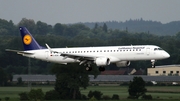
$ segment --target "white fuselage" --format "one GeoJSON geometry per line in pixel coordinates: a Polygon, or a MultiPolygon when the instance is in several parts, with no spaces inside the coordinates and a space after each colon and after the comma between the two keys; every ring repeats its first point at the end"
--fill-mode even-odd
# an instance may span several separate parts
{"type": "Polygon", "coordinates": [[[27,52],[35,53],[33,55],[27,54],[22,54],[25,56],[33,58],[40,59],[46,61],[58,63],[67,63],[80,62],[78,59],[66,57],[67,56],[63,56],[60,54],[69,54],[75,56],[86,57],[90,57],[95,59],[97,57],[104,57],[109,58],[111,63],[114,63],[122,61],[128,61],[147,60],[157,60],[164,59],[170,57],[170,56],[167,52],[163,50],[159,47],[154,45],[137,45],[133,46],[117,46],[99,47],[90,47],[72,48],[50,48],[54,51],[58,51],[56,52],[52,52],[48,49],[32,50],[27,52]]]}

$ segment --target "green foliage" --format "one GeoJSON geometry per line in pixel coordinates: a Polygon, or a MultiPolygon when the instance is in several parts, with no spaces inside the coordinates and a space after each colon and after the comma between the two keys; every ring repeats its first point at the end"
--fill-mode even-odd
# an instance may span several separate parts
{"type": "Polygon", "coordinates": [[[119,100],[119,95],[115,94],[113,94],[112,99],[113,100],[119,100]]]}
{"type": "Polygon", "coordinates": [[[0,86],[6,86],[7,84],[8,79],[7,75],[3,69],[3,68],[0,67],[0,86]]]}
{"type": "Polygon", "coordinates": [[[99,91],[94,90],[96,91],[92,91],[90,90],[88,94],[89,99],[90,98],[94,97],[99,100],[100,100],[102,95],[104,94],[99,91]]]}
{"type": "Polygon", "coordinates": [[[28,100],[29,100],[29,98],[28,93],[24,92],[20,93],[19,92],[20,99],[21,101],[28,100]]]}
{"type": "Polygon", "coordinates": [[[128,90],[130,98],[132,97],[133,99],[134,97],[138,99],[140,96],[144,95],[147,91],[147,89],[145,87],[145,81],[141,78],[143,77],[135,77],[134,76],[133,81],[130,81],[129,88],[128,90]]]}
{"type": "Polygon", "coordinates": [[[22,79],[23,78],[19,77],[17,79],[17,83],[18,85],[22,85],[23,84],[22,79]]]}
{"type": "Polygon", "coordinates": [[[142,97],[142,99],[147,100],[152,100],[153,99],[151,95],[146,95],[145,93],[142,97]]]}
{"type": "Polygon", "coordinates": [[[47,91],[45,95],[45,100],[59,100],[60,99],[60,95],[57,91],[53,90],[49,90],[51,91],[47,91]]]}
{"type": "Polygon", "coordinates": [[[81,99],[83,100],[87,100],[87,96],[85,94],[81,94],[81,99]]]}
{"type": "Polygon", "coordinates": [[[111,98],[111,97],[107,95],[103,95],[102,98],[104,100],[110,100],[111,98]]]}
{"type": "Polygon", "coordinates": [[[44,99],[44,94],[42,90],[43,89],[31,89],[31,90],[28,95],[29,95],[29,97],[31,100],[38,101],[40,100],[41,101],[44,99]]]}
{"type": "Polygon", "coordinates": [[[108,31],[108,28],[106,24],[104,23],[103,27],[103,31],[106,32],[108,31]]]}
{"type": "Polygon", "coordinates": [[[97,69],[97,68],[90,72],[86,71],[84,66],[80,66],[79,64],[75,64],[63,65],[55,64],[52,68],[51,72],[52,71],[55,75],[56,73],[56,78],[55,89],[58,93],[59,92],[61,100],[62,99],[81,99],[81,95],[79,89],[81,87],[83,87],[85,89],[88,85],[89,79],[88,75],[90,74],[94,74],[95,76],[97,69]]]}
{"type": "Polygon", "coordinates": [[[5,101],[8,101],[10,98],[9,97],[5,97],[5,101]]]}

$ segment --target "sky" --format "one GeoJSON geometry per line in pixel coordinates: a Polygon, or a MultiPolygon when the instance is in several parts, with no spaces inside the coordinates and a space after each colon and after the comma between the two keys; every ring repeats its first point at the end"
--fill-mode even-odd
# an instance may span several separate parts
{"type": "Polygon", "coordinates": [[[98,22],[113,21],[124,22],[124,21],[132,19],[132,20],[137,19],[144,18],[142,19],[147,20],[158,21],[162,23],[167,23],[173,21],[179,21],[180,19],[180,0],[0,0],[0,19],[11,20],[16,24],[20,22],[22,18],[33,19],[35,22],[40,21],[53,25],[57,23],[68,24],[76,23],[81,22],[98,22]]]}

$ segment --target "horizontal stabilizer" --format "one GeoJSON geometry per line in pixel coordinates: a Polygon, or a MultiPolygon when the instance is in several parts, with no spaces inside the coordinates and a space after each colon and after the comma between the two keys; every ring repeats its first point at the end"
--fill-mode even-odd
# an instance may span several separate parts
{"type": "Polygon", "coordinates": [[[35,52],[26,51],[22,51],[16,50],[6,49],[6,51],[15,52],[18,54],[24,55],[22,54],[33,55],[34,53],[35,52]]]}

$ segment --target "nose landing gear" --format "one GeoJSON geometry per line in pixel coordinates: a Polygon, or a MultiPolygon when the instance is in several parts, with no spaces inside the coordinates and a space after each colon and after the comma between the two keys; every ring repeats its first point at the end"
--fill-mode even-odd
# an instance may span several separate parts
{"type": "Polygon", "coordinates": [[[151,60],[152,68],[155,68],[155,64],[156,60],[151,60]]]}

